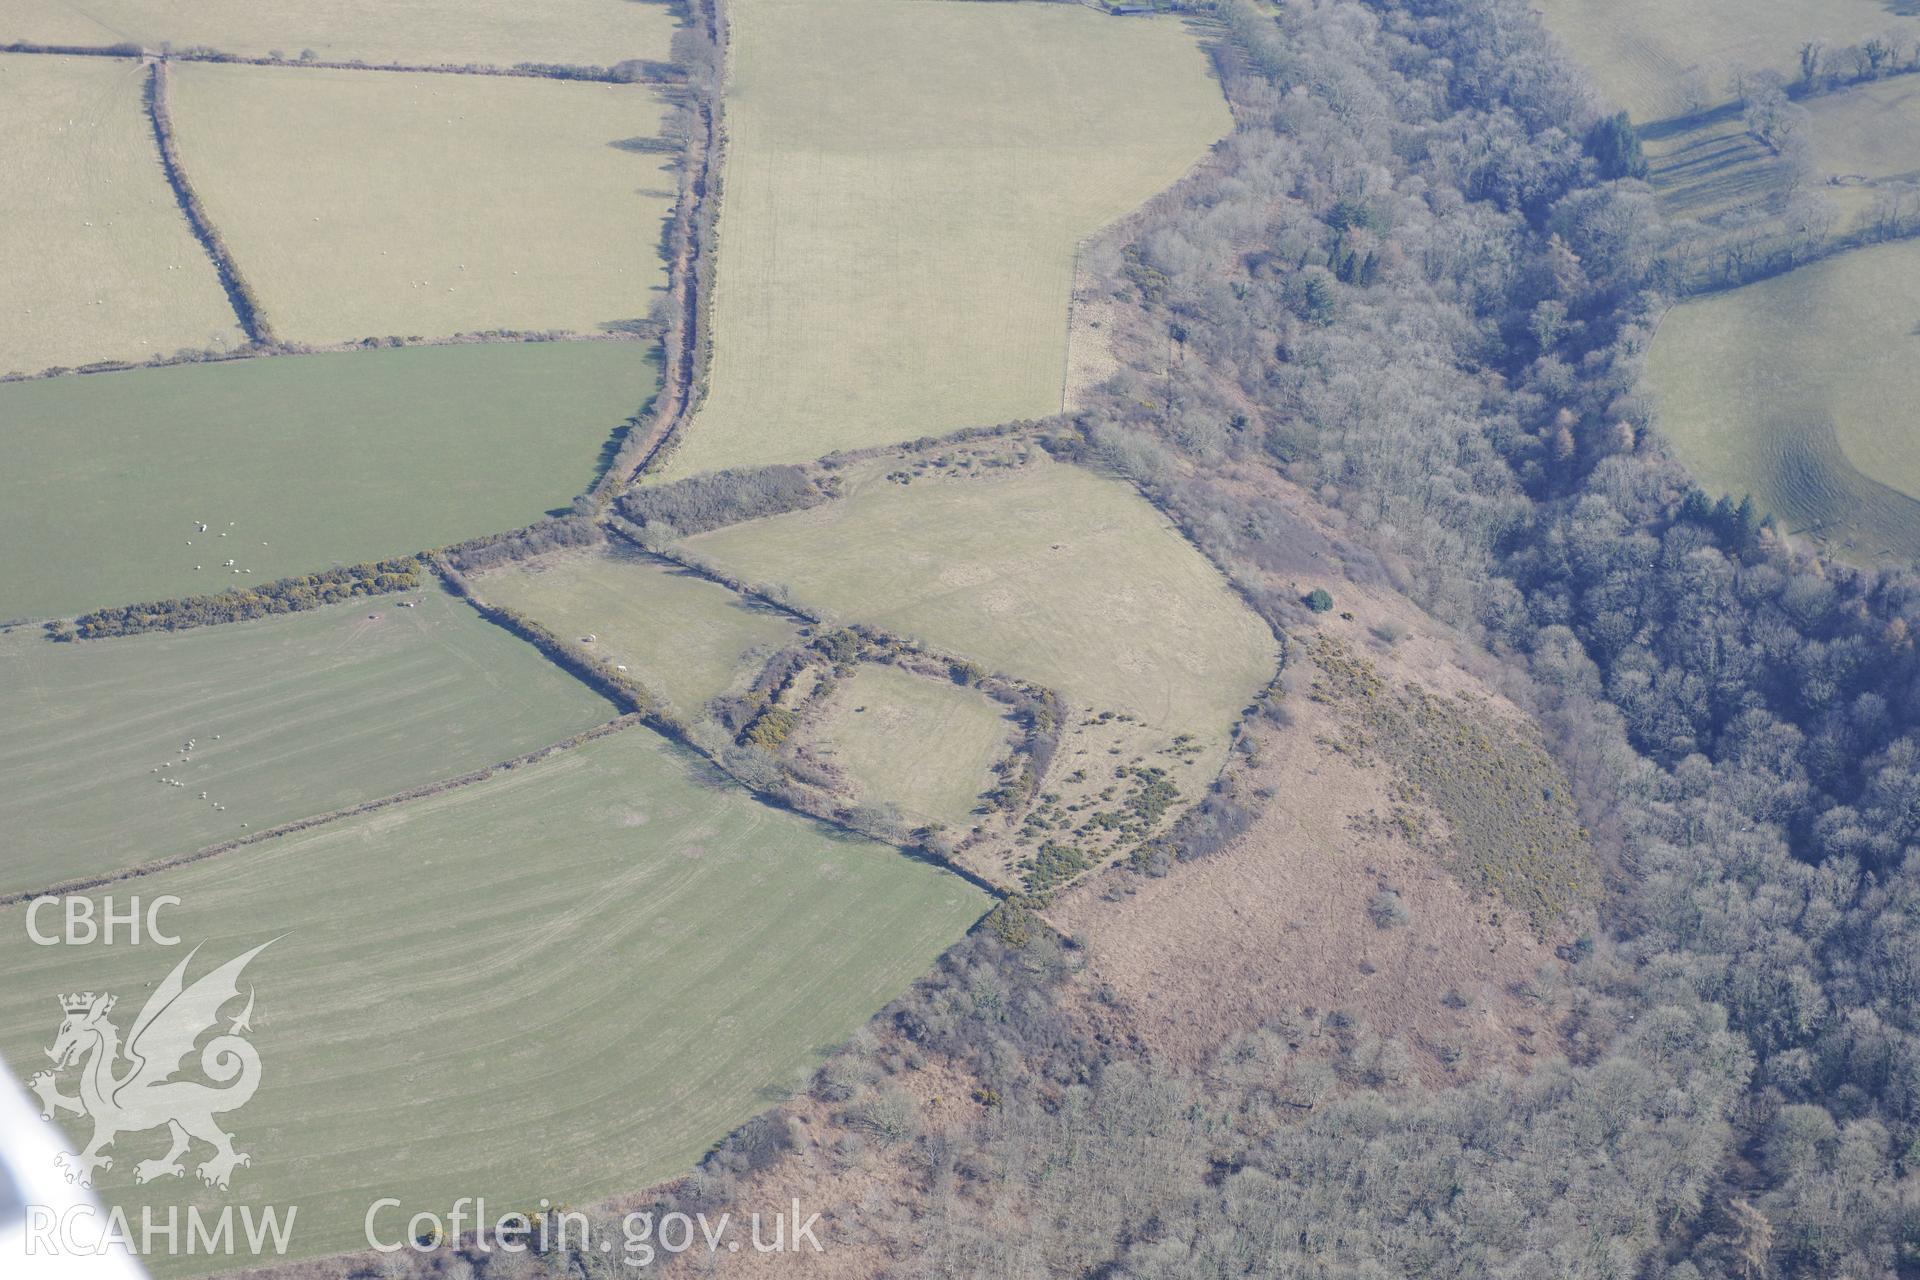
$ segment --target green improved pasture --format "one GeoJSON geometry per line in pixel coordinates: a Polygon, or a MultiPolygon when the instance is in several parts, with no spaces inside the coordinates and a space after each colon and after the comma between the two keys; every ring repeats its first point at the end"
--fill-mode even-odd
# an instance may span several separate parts
{"type": "Polygon", "coordinates": [[[50,366],[73,366],[101,360],[141,361],[184,348],[233,347],[245,342],[207,254],[198,245],[165,180],[142,100],[147,70],[136,62],[98,58],[0,55],[0,101],[6,104],[5,127],[0,129],[0,373],[36,373],[50,366]]]}
{"type": "Polygon", "coordinates": [[[685,540],[688,550],[750,581],[776,583],[836,621],[865,621],[1063,692],[1071,699],[1219,741],[1275,669],[1274,638],[1205,558],[1156,510],[1123,481],[1042,458],[1023,467],[970,477],[934,476],[903,485],[885,477],[894,459],[849,470],[846,497],[817,507],[722,528],[685,540]]]}
{"type": "Polygon", "coordinates": [[[1740,289],[1689,301],[1667,314],[1652,348],[1648,376],[1659,403],[1661,428],[1709,492],[1748,493],[1789,532],[1807,533],[1847,560],[1908,562],[1920,555],[1920,446],[1911,428],[1912,407],[1920,397],[1920,334],[1913,299],[1920,294],[1920,243],[1901,242],[1854,251],[1740,289]]]}
{"type": "Polygon", "coordinates": [[[587,488],[611,430],[645,403],[657,385],[657,363],[639,343],[596,342],[449,346],[244,360],[0,385],[0,422],[6,425],[8,464],[0,473],[0,619],[50,616],[114,604],[221,590],[243,577],[256,584],[283,576],[435,546],[528,523],[587,488]],[[222,563],[230,557],[252,574],[233,575],[222,563]]]}
{"type": "Polygon", "coordinates": [[[1791,79],[1798,74],[1799,48],[1815,37],[1840,47],[1886,32],[1898,32],[1909,44],[1920,30],[1911,8],[1884,0],[1827,0],[1816,7],[1796,0],[1710,0],[1678,5],[1659,0],[1544,0],[1539,6],[1548,27],[1587,68],[1604,92],[1642,124],[1693,110],[1688,91],[1689,72],[1702,91],[1700,106],[1728,99],[1727,76],[1735,66],[1751,71],[1773,70],[1791,79]]]}
{"type": "Polygon", "coordinates": [[[170,99],[183,164],[281,339],[322,344],[386,335],[435,336],[503,329],[598,332],[646,317],[667,283],[658,245],[677,192],[670,156],[631,149],[660,134],[666,103],[652,87],[546,80],[194,63],[174,67],[170,99]]]}
{"type": "Polygon", "coordinates": [[[621,665],[683,715],[697,714],[708,700],[758,672],[751,655],[793,642],[799,630],[791,617],[754,604],[726,588],[615,542],[593,550],[561,552],[503,567],[473,578],[474,591],[489,603],[513,608],[576,641],[593,634],[592,651],[621,665]]]}
{"type": "Polygon", "coordinates": [[[218,842],[461,774],[562,739],[617,714],[611,705],[435,585],[423,591],[278,618],[178,632],[56,645],[29,628],[0,637],[0,778],[0,828],[7,832],[9,855],[0,865],[0,894],[21,892],[192,852],[218,842]]]}
{"type": "Polygon", "coordinates": [[[1011,737],[1018,733],[1003,707],[976,690],[886,664],[864,663],[838,685],[810,715],[800,740],[826,762],[842,770],[851,784],[853,803],[869,806],[894,805],[915,824],[938,822],[954,828],[966,825],[983,792],[993,786],[992,765],[1007,754],[1011,737]]]}
{"type": "Polygon", "coordinates": [[[904,0],[744,0],[733,5],[725,200],[720,220],[711,392],[665,472],[673,476],[729,466],[809,459],[829,451],[1060,411],[1075,244],[1172,183],[1231,128],[1223,99],[1194,37],[1175,20],[1116,20],[1075,5],[951,4],[904,0]]]}
{"type": "Polygon", "coordinates": [[[244,0],[11,0],[0,15],[0,40],[97,46],[133,42],[149,46],[208,47],[243,57],[282,56],[296,59],[309,49],[321,60],[384,63],[510,66],[525,61],[607,66],[628,59],[666,60],[677,21],[665,0],[545,0],[538,5],[502,0],[244,0]]]}
{"type": "MultiPolygon", "coordinates": [[[[263,1082],[249,1104],[220,1118],[252,1163],[234,1171],[233,1201],[299,1207],[290,1254],[305,1257],[365,1248],[363,1218],[377,1198],[398,1197],[406,1208],[376,1223],[392,1239],[417,1208],[446,1212],[457,1197],[485,1195],[493,1214],[547,1200],[577,1206],[684,1171],[710,1144],[805,1080],[827,1052],[918,976],[984,912],[986,897],[951,873],[759,804],[639,728],[468,787],[244,849],[138,882],[138,892],[183,899],[164,921],[185,940],[180,948],[32,946],[18,906],[0,911],[0,1051],[17,1069],[40,1063],[62,1017],[57,995],[74,989],[113,992],[123,1033],[151,988],[197,943],[192,977],[274,938],[245,973],[263,1082]]],[[[122,1135],[97,1185],[108,1200],[128,1206],[226,1203],[193,1181],[206,1147],[188,1156],[186,1176],[134,1185],[134,1165],[166,1150],[164,1131],[122,1135]]],[[[245,1264],[243,1258],[161,1260],[162,1277],[245,1264]]]]}

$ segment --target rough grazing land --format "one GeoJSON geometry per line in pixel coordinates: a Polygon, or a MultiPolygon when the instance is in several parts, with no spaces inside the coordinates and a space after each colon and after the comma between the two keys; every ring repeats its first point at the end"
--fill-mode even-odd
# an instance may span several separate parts
{"type": "Polygon", "coordinates": [[[615,663],[627,665],[633,675],[685,717],[697,714],[710,699],[758,673],[752,656],[786,645],[798,636],[798,627],[788,615],[756,605],[728,589],[615,542],[590,550],[556,553],[474,576],[471,586],[487,603],[514,608],[572,640],[594,635],[591,651],[615,663]]]}
{"type": "Polygon", "coordinates": [[[889,665],[864,663],[825,698],[803,730],[802,741],[823,760],[844,771],[852,786],[854,803],[871,806],[894,804],[916,825],[933,822],[964,828],[983,793],[993,785],[992,765],[1007,754],[1011,739],[1018,731],[1002,706],[975,690],[889,665]]]}
{"type": "Polygon", "coordinates": [[[142,97],[147,70],[133,61],[0,54],[0,101],[5,103],[5,127],[0,130],[0,373],[26,373],[108,359],[136,361],[186,348],[231,347],[245,342],[213,268],[193,236],[163,175],[142,97]]]}
{"type": "Polygon", "coordinates": [[[608,434],[653,394],[658,365],[637,342],[598,342],[428,347],[195,365],[0,385],[0,421],[7,425],[8,466],[0,471],[0,619],[34,617],[222,589],[244,576],[259,584],[284,576],[436,546],[528,523],[587,488],[608,434]]]}
{"type": "Polygon", "coordinates": [[[1920,23],[1908,7],[1879,0],[1829,0],[1816,6],[1789,0],[1709,0],[1677,6],[1660,0],[1545,0],[1539,7],[1549,28],[1591,72],[1603,91],[1641,123],[1677,114],[1687,109],[1682,85],[1689,67],[1701,67],[1709,103],[1727,99],[1727,72],[1737,64],[1751,71],[1775,70],[1790,78],[1797,73],[1798,50],[1805,41],[1819,37],[1838,47],[1893,30],[1910,40],[1920,32],[1920,23]]]}
{"type": "Polygon", "coordinates": [[[525,61],[604,66],[631,58],[666,60],[676,21],[668,4],[654,0],[546,0],[537,6],[508,0],[258,0],[10,0],[0,18],[0,40],[100,46],[130,41],[151,45],[202,46],[241,56],[258,57],[279,53],[294,59],[310,48],[320,60],[361,60],[378,63],[511,65],[525,61]]]}
{"type": "Polygon", "coordinates": [[[667,105],[652,87],[601,83],[193,63],[174,67],[171,101],[183,162],[214,221],[253,284],[279,337],[299,342],[330,343],[385,335],[437,336],[502,328],[596,332],[646,317],[666,286],[658,245],[676,193],[669,155],[632,149],[658,136],[667,105]]]}
{"type": "MultiPolygon", "coordinates": [[[[536,1207],[541,1197],[576,1206],[683,1171],[709,1144],[807,1078],[827,1048],[844,1039],[930,965],[985,910],[986,898],[954,875],[753,802],[638,728],[457,791],[242,850],[142,882],[142,891],[182,897],[170,918],[188,944],[206,942],[195,971],[277,936],[245,975],[257,994],[253,1038],[267,1071],[257,1096],[225,1121],[253,1162],[235,1173],[236,1199],[301,1206],[292,1252],[299,1257],[364,1248],[362,1216],[381,1195],[424,1206],[485,1193],[490,1205],[536,1207]]],[[[124,1020],[186,949],[32,947],[16,907],[0,912],[0,1049],[12,1063],[37,1059],[58,1025],[60,991],[115,991],[124,1020]]],[[[123,1205],[182,1203],[199,1184],[171,1179],[133,1186],[134,1162],[160,1154],[163,1134],[123,1137],[102,1191],[123,1205]]],[[[205,1270],[205,1259],[181,1260],[172,1272],[205,1270]]]]}
{"type": "MultiPolygon", "coordinates": [[[[1459,1080],[1562,1051],[1552,1031],[1560,1019],[1531,986],[1554,952],[1503,898],[1477,889],[1447,840],[1414,839],[1393,817],[1426,806],[1381,758],[1331,749],[1328,742],[1345,737],[1344,710],[1306,695],[1312,676],[1306,670],[1286,699],[1287,724],[1259,723],[1249,736],[1253,750],[1229,769],[1234,792],[1274,794],[1247,830],[1205,859],[1175,867],[1163,878],[1093,879],[1069,892],[1046,913],[1051,921],[1087,947],[1090,975],[1121,997],[1115,1014],[1155,1052],[1177,1061],[1197,1061],[1252,1024],[1311,1025],[1311,1011],[1336,1011],[1408,1046],[1428,1083],[1459,1080]],[[1390,892],[1401,912],[1384,912],[1390,892]]],[[[1415,682],[1443,700],[1467,694],[1483,712],[1477,727],[1514,746],[1531,738],[1520,713],[1463,666],[1465,644],[1391,592],[1328,578],[1353,622],[1327,617],[1320,629],[1375,667],[1388,689],[1403,690],[1415,682]],[[1368,632],[1390,626],[1401,638],[1388,647],[1368,632]]],[[[1584,865],[1584,849],[1573,849],[1569,863],[1584,865]]]]}
{"type": "Polygon", "coordinates": [[[1911,301],[1920,287],[1920,244],[1901,242],[1850,252],[1744,288],[1688,302],[1667,314],[1652,350],[1648,378],[1659,400],[1661,428],[1709,492],[1751,493],[1762,510],[1776,514],[1784,531],[1809,533],[1834,553],[1858,562],[1913,559],[1920,550],[1920,448],[1910,428],[1911,408],[1920,389],[1920,342],[1911,301]]]}
{"type": "Polygon", "coordinates": [[[611,705],[437,588],[294,616],[173,633],[56,645],[24,627],[0,639],[0,776],[0,828],[8,832],[9,856],[0,867],[0,895],[182,855],[218,842],[465,773],[565,738],[615,715],[611,705]]]}
{"type": "Polygon", "coordinates": [[[750,0],[732,5],[734,45],[711,389],[668,473],[778,461],[1060,411],[1074,251],[1078,241],[1175,181],[1231,124],[1195,39],[1174,20],[1114,20],[1075,5],[922,3],[917,0],[750,0]]]}

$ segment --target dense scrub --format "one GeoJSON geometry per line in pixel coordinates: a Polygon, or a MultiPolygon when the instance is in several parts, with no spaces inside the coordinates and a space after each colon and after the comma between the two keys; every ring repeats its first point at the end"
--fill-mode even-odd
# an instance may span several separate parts
{"type": "Polygon", "coordinates": [[[606,539],[604,529],[587,517],[573,515],[545,519],[525,528],[476,538],[445,549],[441,554],[461,572],[471,573],[526,559],[556,549],[598,545],[606,539]]]}
{"type": "Polygon", "coordinates": [[[48,634],[55,640],[93,639],[152,631],[172,631],[313,609],[361,596],[370,596],[417,589],[421,584],[420,564],[414,558],[404,557],[331,569],[312,574],[283,579],[256,588],[240,588],[217,594],[113,607],[87,613],[69,623],[63,620],[47,624],[48,634]]]}
{"type": "Polygon", "coordinates": [[[618,511],[641,528],[668,538],[698,533],[753,518],[809,508],[834,496],[801,466],[779,465],[750,469],[728,470],[701,474],[671,484],[633,489],[618,501],[618,511]]]}

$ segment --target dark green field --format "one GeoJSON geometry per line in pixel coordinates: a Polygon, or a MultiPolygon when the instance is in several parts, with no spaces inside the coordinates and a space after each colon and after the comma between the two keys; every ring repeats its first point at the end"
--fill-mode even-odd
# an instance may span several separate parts
{"type": "Polygon", "coordinates": [[[0,475],[0,619],[47,617],[115,604],[205,592],[433,546],[528,523],[589,487],[604,441],[654,394],[658,370],[646,347],[629,341],[424,347],[170,367],[0,385],[0,428],[7,442],[8,465],[0,475]]]}

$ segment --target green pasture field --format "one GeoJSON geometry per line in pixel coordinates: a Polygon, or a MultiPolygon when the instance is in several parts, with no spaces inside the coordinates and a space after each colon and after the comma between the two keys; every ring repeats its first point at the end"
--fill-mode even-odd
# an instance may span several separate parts
{"type": "MultiPolygon", "coordinates": [[[[211,1196],[193,1178],[205,1147],[189,1156],[186,1176],[133,1185],[134,1165],[165,1151],[163,1131],[123,1135],[98,1186],[107,1200],[131,1207],[235,1202],[298,1206],[293,1257],[364,1250],[363,1217],[382,1196],[445,1215],[457,1197],[485,1195],[493,1214],[550,1201],[576,1207],[683,1172],[717,1139],[805,1082],[827,1053],[930,966],[988,907],[987,897],[950,872],[761,804],[638,727],[474,785],[223,855],[117,889],[181,898],[164,922],[184,940],[180,948],[31,945],[18,906],[0,911],[0,1050],[19,1070],[40,1061],[60,1022],[62,991],[115,992],[123,1034],[149,991],[196,944],[190,978],[275,938],[244,973],[263,1082],[248,1105],[219,1119],[252,1163],[235,1171],[229,1195],[211,1196]]],[[[162,1277],[236,1266],[246,1258],[161,1261],[162,1277]]],[[[405,1233],[405,1215],[377,1222],[383,1232],[405,1233]]]]}
{"type": "Polygon", "coordinates": [[[1059,691],[1071,699],[1219,741],[1274,672],[1277,656],[1274,638],[1207,560],[1126,482],[1047,459],[975,477],[928,477],[903,485],[884,477],[896,459],[884,459],[846,472],[847,497],[811,509],[745,522],[686,539],[686,549],[750,581],[779,584],[835,621],[871,623],[1059,691]]]}
{"type": "Polygon", "coordinates": [[[1920,334],[1913,299],[1920,294],[1920,245],[1910,241],[1858,249],[1743,288],[1686,302],[1666,315],[1652,349],[1647,377],[1658,399],[1662,430],[1709,493],[1752,494],[1759,507],[1775,514],[1783,530],[1814,537],[1836,555],[1861,563],[1920,559],[1920,442],[1911,430],[1912,407],[1920,397],[1920,334]]]}
{"type": "Polygon", "coordinates": [[[1640,124],[1681,114],[1690,109],[1684,84],[1690,68],[1698,67],[1706,90],[1702,107],[1729,99],[1728,74],[1736,65],[1751,71],[1774,70],[1791,79],[1798,74],[1799,49],[1808,39],[1823,38],[1832,46],[1844,46],[1884,32],[1899,32],[1907,42],[1920,35],[1920,23],[1902,6],[1878,0],[1829,0],[1815,7],[1796,0],[1705,0],[1677,5],[1660,0],[1544,0],[1539,6],[1547,26],[1589,71],[1601,89],[1640,124]]]}
{"type": "Polygon", "coordinates": [[[756,604],[719,585],[615,542],[592,550],[559,552],[495,569],[472,579],[475,592],[489,603],[517,609],[572,640],[594,635],[590,650],[620,665],[686,717],[696,715],[708,700],[758,672],[751,656],[793,642],[800,630],[791,617],[756,604]]]}
{"type": "Polygon", "coordinates": [[[667,104],[653,87],[531,79],[188,63],[172,71],[171,104],[183,165],[282,340],[325,344],[391,335],[432,337],[503,329],[605,332],[646,318],[667,284],[659,244],[677,192],[669,155],[632,149],[660,135],[667,104]]]}
{"type": "Polygon", "coordinates": [[[103,360],[141,361],[184,348],[228,348],[245,342],[213,267],[191,230],[163,176],[157,147],[142,104],[146,69],[132,60],[0,54],[0,102],[6,103],[5,126],[0,132],[0,373],[28,373],[103,360]]]}
{"type": "Polygon", "coordinates": [[[7,424],[8,467],[0,471],[0,620],[52,616],[103,606],[222,590],[241,577],[252,583],[444,544],[529,523],[550,508],[565,506],[592,482],[599,453],[617,425],[647,402],[658,385],[657,362],[642,344],[624,341],[441,346],[190,365],[0,385],[0,421],[7,424]],[[222,564],[231,557],[252,574],[232,575],[222,564]]]}
{"type": "Polygon", "coordinates": [[[564,738],[618,714],[610,704],[434,584],[421,591],[266,620],[96,641],[55,644],[30,627],[0,637],[0,777],[0,828],[7,832],[9,855],[0,865],[0,894],[14,893],[136,866],[478,769],[564,738]]]}
{"type": "Polygon", "coordinates": [[[1018,731],[1003,707],[976,690],[886,664],[863,663],[810,713],[800,740],[843,771],[852,785],[854,803],[870,806],[894,804],[914,823],[940,822],[954,828],[966,826],[981,794],[993,786],[992,766],[1006,755],[1018,731]]]}
{"type": "Polygon", "coordinates": [[[208,47],[246,58],[278,54],[293,59],[310,49],[321,60],[383,63],[510,66],[523,61],[605,66],[629,59],[667,60],[677,21],[665,0],[545,0],[537,6],[510,0],[318,0],[191,0],[10,0],[0,18],[0,41],[98,46],[134,42],[149,46],[208,47]]]}
{"type": "Polygon", "coordinates": [[[733,5],[725,198],[720,219],[711,390],[665,474],[781,461],[1060,411],[1076,244],[1177,180],[1232,124],[1196,38],[1174,18],[1116,20],[1077,5],[926,3],[921,0],[743,0],[733,5]]]}

